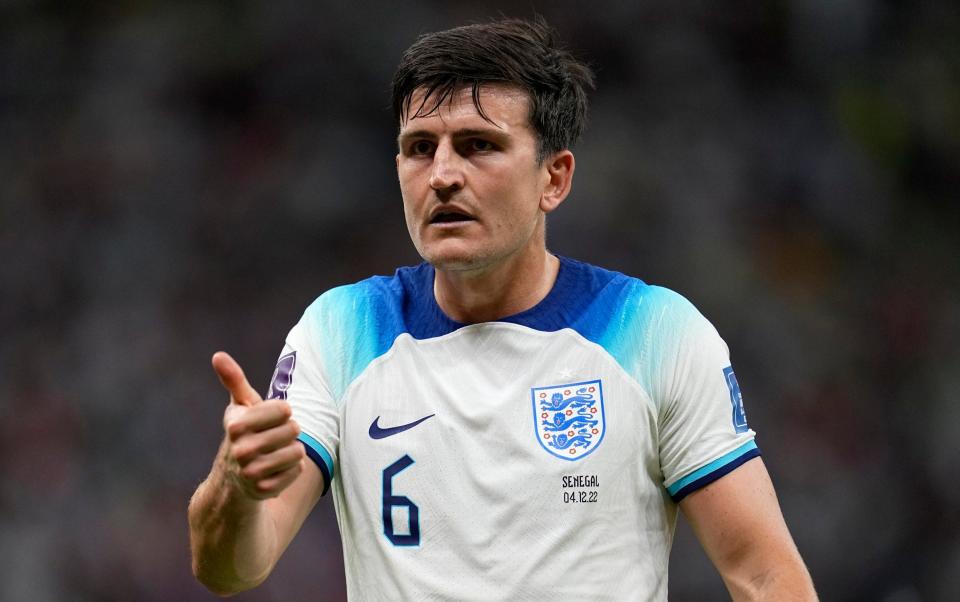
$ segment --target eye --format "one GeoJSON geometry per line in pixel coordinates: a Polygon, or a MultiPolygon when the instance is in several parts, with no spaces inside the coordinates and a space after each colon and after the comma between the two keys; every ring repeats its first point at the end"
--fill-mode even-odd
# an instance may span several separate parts
{"type": "Polygon", "coordinates": [[[494,150],[495,146],[492,142],[479,138],[474,138],[470,140],[470,149],[473,151],[477,151],[482,152],[494,150]]]}
{"type": "Polygon", "coordinates": [[[414,155],[423,155],[430,154],[433,150],[433,143],[426,140],[420,140],[413,142],[410,146],[410,153],[414,155]]]}

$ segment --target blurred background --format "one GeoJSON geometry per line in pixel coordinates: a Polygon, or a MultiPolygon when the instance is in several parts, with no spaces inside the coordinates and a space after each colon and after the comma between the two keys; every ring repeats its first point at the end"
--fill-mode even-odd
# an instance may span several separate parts
{"type": "MultiPolygon", "coordinates": [[[[394,167],[396,125],[389,111],[388,83],[401,52],[421,33],[494,17],[543,14],[598,74],[590,127],[580,145],[574,194],[549,221],[550,248],[672,288],[694,300],[729,343],[749,416],[793,532],[823,599],[904,602],[958,599],[960,582],[960,5],[950,1],[801,0],[705,2],[441,2],[148,1],[72,2],[1,0],[0,11],[0,558],[0,598],[6,601],[212,600],[190,573],[185,507],[217,451],[226,397],[208,363],[215,349],[231,350],[256,385],[265,389],[284,336],[321,291],[419,261],[406,235],[394,167]]],[[[324,498],[267,583],[237,600],[342,600],[344,596],[340,543],[330,498],[324,498]]],[[[672,558],[671,601],[727,600],[722,584],[685,525],[680,524],[672,558]]]]}

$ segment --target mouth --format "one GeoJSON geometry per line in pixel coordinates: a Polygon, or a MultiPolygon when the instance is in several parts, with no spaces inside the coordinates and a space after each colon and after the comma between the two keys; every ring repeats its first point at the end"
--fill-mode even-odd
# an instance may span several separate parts
{"type": "Polygon", "coordinates": [[[431,218],[429,222],[431,224],[460,224],[477,220],[475,218],[463,212],[453,209],[449,210],[442,210],[435,213],[431,218]]]}

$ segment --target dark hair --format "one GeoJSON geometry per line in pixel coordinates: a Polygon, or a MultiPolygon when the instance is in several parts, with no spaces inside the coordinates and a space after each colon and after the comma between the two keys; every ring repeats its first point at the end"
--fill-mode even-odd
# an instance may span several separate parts
{"type": "Polygon", "coordinates": [[[455,91],[471,86],[473,102],[481,116],[489,121],[480,104],[479,91],[482,84],[502,84],[518,86],[530,96],[530,122],[538,137],[538,162],[554,152],[568,148],[579,138],[586,124],[587,102],[586,88],[594,88],[593,74],[590,68],[560,47],[555,32],[540,16],[531,21],[511,19],[464,26],[420,36],[404,53],[392,81],[392,105],[396,121],[433,114],[455,91]],[[412,95],[421,87],[427,92],[422,103],[411,113],[412,95]],[[432,96],[429,107],[425,100],[432,96]]]}

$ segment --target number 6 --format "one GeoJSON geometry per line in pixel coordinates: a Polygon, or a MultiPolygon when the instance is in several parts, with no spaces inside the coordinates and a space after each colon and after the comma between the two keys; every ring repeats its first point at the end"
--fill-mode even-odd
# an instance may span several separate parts
{"type": "Polygon", "coordinates": [[[384,534],[395,546],[416,546],[420,544],[419,510],[418,506],[405,496],[395,496],[392,492],[392,478],[415,462],[409,455],[405,455],[383,470],[382,477],[382,514],[384,529],[384,534]],[[392,511],[393,507],[406,507],[408,511],[409,534],[397,534],[394,530],[392,511]]]}

